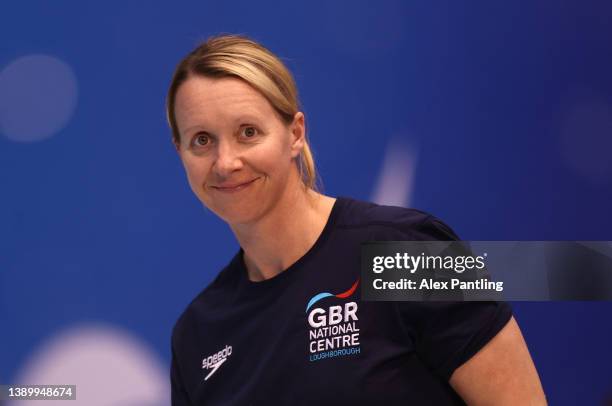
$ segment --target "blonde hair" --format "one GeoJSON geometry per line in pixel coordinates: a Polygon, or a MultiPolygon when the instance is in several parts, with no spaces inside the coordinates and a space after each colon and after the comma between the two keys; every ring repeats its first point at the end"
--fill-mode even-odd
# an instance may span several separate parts
{"type": "MultiPolygon", "coordinates": [[[[215,78],[232,76],[241,79],[258,91],[267,99],[286,125],[292,124],[295,115],[300,109],[296,86],[293,77],[288,69],[278,57],[260,44],[242,35],[221,35],[211,37],[197,47],[179,62],[174,72],[169,89],[166,102],[166,111],[167,119],[172,131],[174,145],[180,145],[180,136],[176,122],[175,109],[175,101],[178,88],[192,75],[199,75],[215,78]]],[[[305,143],[298,160],[298,168],[304,185],[314,190],[318,190],[318,180],[313,155],[305,134],[305,143]]]]}

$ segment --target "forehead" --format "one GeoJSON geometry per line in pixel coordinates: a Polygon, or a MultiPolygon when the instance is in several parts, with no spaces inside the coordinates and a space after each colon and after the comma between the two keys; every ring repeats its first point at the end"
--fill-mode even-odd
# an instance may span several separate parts
{"type": "Polygon", "coordinates": [[[271,105],[263,95],[242,80],[234,77],[212,78],[200,76],[191,76],[178,89],[175,101],[175,114],[179,128],[183,130],[195,125],[213,125],[224,122],[245,114],[254,115],[264,118],[275,113],[271,105]]]}

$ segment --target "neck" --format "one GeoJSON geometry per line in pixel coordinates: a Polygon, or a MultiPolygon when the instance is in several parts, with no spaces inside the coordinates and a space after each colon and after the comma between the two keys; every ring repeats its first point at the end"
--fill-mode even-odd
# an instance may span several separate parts
{"type": "Polygon", "coordinates": [[[292,192],[288,192],[280,199],[272,210],[256,222],[249,224],[230,225],[240,245],[244,251],[244,260],[250,281],[260,281],[274,277],[297,261],[312,247],[322,232],[331,212],[335,199],[300,187],[292,192]]]}

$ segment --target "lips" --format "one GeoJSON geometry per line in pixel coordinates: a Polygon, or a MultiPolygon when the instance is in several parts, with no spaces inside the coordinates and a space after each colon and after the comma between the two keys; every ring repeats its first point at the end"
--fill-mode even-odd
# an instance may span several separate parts
{"type": "Polygon", "coordinates": [[[259,178],[256,178],[249,181],[240,183],[227,184],[212,186],[211,187],[216,190],[222,192],[233,192],[241,190],[249,186],[250,185],[259,178]]]}

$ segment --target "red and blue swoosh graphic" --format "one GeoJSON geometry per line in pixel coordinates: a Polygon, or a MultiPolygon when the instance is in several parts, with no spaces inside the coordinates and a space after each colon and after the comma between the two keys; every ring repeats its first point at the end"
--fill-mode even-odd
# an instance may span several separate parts
{"type": "Polygon", "coordinates": [[[324,298],[329,297],[345,298],[349,297],[354,293],[357,288],[359,284],[360,279],[357,279],[351,287],[351,288],[344,292],[339,294],[333,294],[326,292],[320,293],[312,297],[308,303],[306,308],[306,312],[318,301],[324,298]]]}

